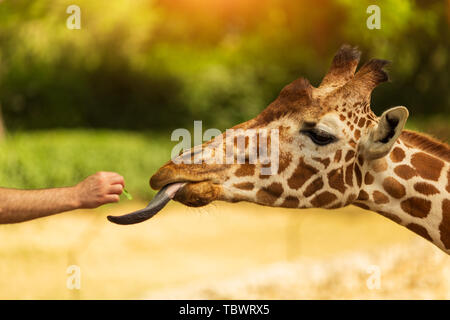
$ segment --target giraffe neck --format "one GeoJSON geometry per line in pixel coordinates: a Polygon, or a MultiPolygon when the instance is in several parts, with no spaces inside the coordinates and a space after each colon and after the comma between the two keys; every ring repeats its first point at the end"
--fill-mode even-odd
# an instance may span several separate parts
{"type": "Polygon", "coordinates": [[[404,132],[392,150],[386,157],[362,164],[363,180],[360,193],[354,205],[377,212],[418,234],[433,243],[446,252],[450,254],[450,150],[448,146],[421,135],[410,132],[404,132]]]}

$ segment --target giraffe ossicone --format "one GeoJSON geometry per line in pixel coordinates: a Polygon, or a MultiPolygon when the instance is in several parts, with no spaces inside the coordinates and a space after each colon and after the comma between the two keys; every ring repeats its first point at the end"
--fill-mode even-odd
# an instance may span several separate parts
{"type": "MultiPolygon", "coordinates": [[[[330,69],[318,87],[314,87],[304,78],[297,79],[283,88],[277,99],[253,119],[235,126],[233,130],[278,130],[278,165],[275,174],[267,175],[261,173],[269,164],[248,161],[252,137],[246,137],[244,145],[246,157],[244,163],[211,162],[212,152],[202,152],[203,160],[189,164],[169,161],[150,178],[150,187],[159,190],[174,183],[181,183],[173,199],[189,206],[202,206],[216,200],[232,202],[246,201],[268,206],[294,208],[340,208],[351,204],[377,212],[427,239],[446,252],[450,254],[450,146],[422,134],[403,129],[408,116],[408,110],[402,106],[389,109],[378,118],[370,109],[371,91],[379,84],[389,79],[383,68],[388,61],[372,59],[356,71],[360,57],[359,50],[343,44],[333,59],[330,69]]],[[[204,143],[201,147],[207,150],[214,140],[204,143]]],[[[233,152],[237,153],[239,149],[233,137],[233,152]]],[[[226,140],[226,133],[221,136],[226,140]]]]}

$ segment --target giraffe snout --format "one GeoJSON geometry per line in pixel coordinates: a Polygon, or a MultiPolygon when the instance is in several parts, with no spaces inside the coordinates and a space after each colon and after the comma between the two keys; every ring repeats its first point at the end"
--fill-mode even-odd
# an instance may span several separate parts
{"type": "Polygon", "coordinates": [[[177,164],[170,162],[159,169],[150,179],[150,185],[153,189],[158,190],[170,183],[181,182],[197,182],[210,181],[216,184],[220,184],[226,177],[226,168],[229,166],[223,165],[224,166],[216,165],[208,165],[204,163],[200,164],[177,164]]]}
{"type": "Polygon", "coordinates": [[[158,170],[150,179],[150,185],[154,190],[159,190],[170,184],[181,182],[187,183],[176,195],[173,199],[189,206],[203,206],[215,200],[220,200],[222,192],[221,184],[226,179],[227,169],[228,165],[194,164],[177,164],[169,162],[158,170]]]}
{"type": "Polygon", "coordinates": [[[174,178],[175,177],[174,170],[169,167],[165,166],[161,168],[151,177],[150,181],[150,185],[152,189],[158,190],[160,189],[171,182],[174,178]]]}

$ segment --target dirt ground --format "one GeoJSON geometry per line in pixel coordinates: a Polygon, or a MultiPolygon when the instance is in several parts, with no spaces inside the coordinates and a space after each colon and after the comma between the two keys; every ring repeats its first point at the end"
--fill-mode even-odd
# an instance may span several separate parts
{"type": "Polygon", "coordinates": [[[123,204],[111,205],[92,211],[78,211],[15,225],[0,225],[0,299],[7,299],[196,299],[200,298],[217,299],[369,299],[376,298],[415,299],[450,299],[450,257],[408,230],[378,215],[352,206],[337,210],[303,210],[268,208],[250,204],[234,204],[216,203],[203,208],[195,209],[172,203],[153,219],[134,226],[117,226],[106,221],[106,215],[125,213],[144,206],[137,201],[123,204]],[[69,290],[66,285],[68,277],[67,268],[72,265],[80,266],[81,290],[69,290]]]}

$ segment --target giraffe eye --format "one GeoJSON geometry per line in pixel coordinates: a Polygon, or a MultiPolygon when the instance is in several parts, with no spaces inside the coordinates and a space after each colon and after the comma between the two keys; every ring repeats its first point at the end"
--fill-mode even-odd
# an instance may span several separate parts
{"type": "Polygon", "coordinates": [[[336,141],[336,137],[334,135],[330,134],[329,133],[322,130],[316,129],[309,129],[305,130],[301,130],[300,132],[305,135],[309,137],[315,144],[322,146],[327,145],[331,143],[336,141]]]}

